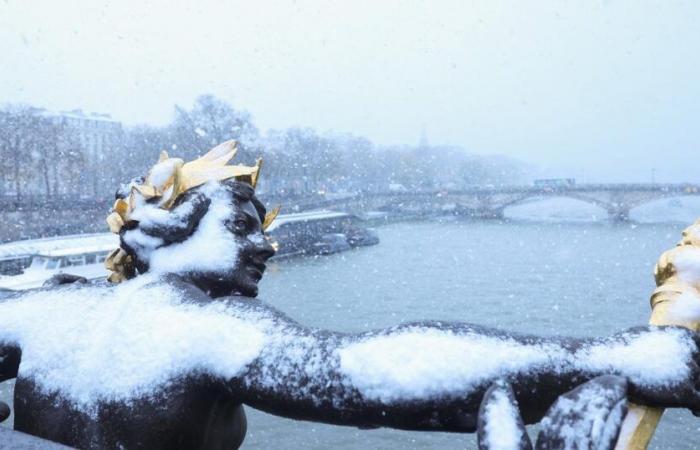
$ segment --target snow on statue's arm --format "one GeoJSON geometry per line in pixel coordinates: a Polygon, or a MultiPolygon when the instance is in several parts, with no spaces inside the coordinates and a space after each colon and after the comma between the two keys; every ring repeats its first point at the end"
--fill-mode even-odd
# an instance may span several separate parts
{"type": "Polygon", "coordinates": [[[257,330],[254,357],[229,383],[230,389],[245,403],[256,408],[287,417],[363,427],[389,427],[417,430],[474,431],[480,402],[484,393],[496,378],[505,378],[511,383],[526,423],[538,422],[558,396],[599,375],[610,374],[620,375],[629,381],[629,397],[640,403],[697,409],[700,405],[700,396],[694,387],[699,374],[697,339],[693,333],[681,328],[639,327],[602,339],[544,338],[524,336],[462,323],[426,322],[406,324],[375,332],[344,334],[303,327],[258,300],[228,298],[229,312],[257,330]]]}

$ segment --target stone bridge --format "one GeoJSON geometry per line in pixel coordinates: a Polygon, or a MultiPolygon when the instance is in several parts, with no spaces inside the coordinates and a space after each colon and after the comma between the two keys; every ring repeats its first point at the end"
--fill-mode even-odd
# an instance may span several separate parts
{"type": "MultiPolygon", "coordinates": [[[[261,199],[268,205],[282,204],[284,213],[326,208],[358,213],[376,210],[389,211],[413,215],[458,214],[479,218],[502,218],[506,208],[537,199],[552,197],[566,197],[594,204],[605,210],[612,221],[627,221],[631,209],[644,203],[662,198],[692,195],[700,195],[700,185],[692,184],[582,184],[573,186],[559,187],[514,186],[504,187],[488,187],[449,191],[389,192],[360,193],[332,199],[320,197],[275,197],[262,195],[261,199]]],[[[27,196],[19,200],[13,197],[0,197],[0,242],[20,239],[63,234],[106,231],[105,219],[113,203],[113,199],[77,198],[73,196],[48,198],[41,196],[27,196]]]]}
{"type": "Polygon", "coordinates": [[[620,184],[583,184],[571,186],[552,187],[516,186],[483,188],[449,191],[393,192],[363,193],[330,200],[317,200],[298,203],[294,209],[299,211],[324,208],[358,212],[377,210],[418,213],[425,214],[450,211],[478,218],[503,218],[506,208],[537,199],[552,197],[566,197],[590,203],[604,209],[612,221],[628,221],[630,210],[642,204],[663,198],[693,195],[700,195],[700,185],[692,184],[620,184]]]}

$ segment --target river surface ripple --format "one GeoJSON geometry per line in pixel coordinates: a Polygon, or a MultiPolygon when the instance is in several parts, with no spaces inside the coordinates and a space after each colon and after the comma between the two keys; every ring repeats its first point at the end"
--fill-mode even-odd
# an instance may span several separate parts
{"type": "MultiPolygon", "coordinates": [[[[345,331],[362,331],[420,319],[457,320],[531,333],[586,336],[607,335],[623,328],[646,323],[650,313],[648,300],[653,287],[653,266],[661,252],[675,245],[684,226],[680,224],[618,225],[596,223],[448,222],[398,223],[377,228],[382,244],[326,257],[293,259],[271,263],[261,285],[259,296],[303,324],[345,331]]],[[[243,449],[287,448],[333,449],[476,448],[474,436],[445,433],[410,432],[382,429],[371,431],[281,419],[248,408],[248,432],[243,449]]],[[[694,449],[700,430],[700,421],[686,411],[670,411],[665,416],[650,448],[694,449]]],[[[0,385],[0,398],[9,398],[7,383],[0,385]]]]}

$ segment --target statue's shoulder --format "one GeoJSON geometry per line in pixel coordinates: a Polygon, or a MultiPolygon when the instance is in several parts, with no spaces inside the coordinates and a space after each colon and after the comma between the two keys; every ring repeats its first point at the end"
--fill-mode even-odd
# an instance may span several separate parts
{"type": "Polygon", "coordinates": [[[153,279],[150,282],[142,284],[143,289],[165,287],[174,291],[181,300],[185,302],[206,305],[218,304],[231,306],[237,309],[246,309],[248,308],[266,310],[271,308],[257,298],[236,295],[214,298],[187,279],[176,274],[166,274],[153,279]]]}
{"type": "Polygon", "coordinates": [[[152,279],[151,281],[143,284],[142,286],[144,289],[155,288],[166,288],[172,291],[178,297],[182,300],[188,303],[205,304],[210,303],[212,299],[208,294],[186,279],[176,274],[165,274],[152,279]]]}
{"type": "Polygon", "coordinates": [[[234,310],[269,315],[277,315],[281,313],[262,300],[257,298],[239,295],[233,295],[229,296],[221,297],[212,300],[217,303],[229,307],[234,310]]]}
{"type": "Polygon", "coordinates": [[[238,295],[235,295],[218,298],[214,301],[227,307],[237,315],[241,314],[248,317],[252,317],[258,319],[266,319],[278,323],[283,323],[287,326],[297,326],[302,327],[296,321],[283,312],[275,308],[263,299],[238,295]]]}

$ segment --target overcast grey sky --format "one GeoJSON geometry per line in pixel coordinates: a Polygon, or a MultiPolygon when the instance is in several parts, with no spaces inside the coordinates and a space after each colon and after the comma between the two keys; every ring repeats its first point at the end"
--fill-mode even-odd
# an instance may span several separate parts
{"type": "Polygon", "coordinates": [[[459,145],[475,153],[509,155],[549,169],[543,174],[599,181],[622,180],[650,181],[652,167],[661,181],[699,181],[700,135],[700,2],[696,1],[443,1],[239,1],[155,2],[53,2],[0,0],[0,102],[23,102],[55,109],[74,109],[107,112],[126,123],[166,124],[172,117],[174,103],[189,105],[198,94],[211,93],[250,111],[261,130],[297,125],[362,134],[381,144],[416,143],[424,126],[432,143],[459,145]]]}

